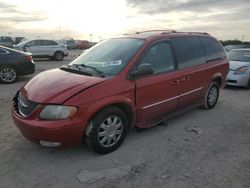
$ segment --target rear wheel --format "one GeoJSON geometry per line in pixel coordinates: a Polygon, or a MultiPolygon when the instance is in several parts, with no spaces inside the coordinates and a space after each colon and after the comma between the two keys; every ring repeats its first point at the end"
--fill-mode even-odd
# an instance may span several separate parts
{"type": "Polygon", "coordinates": [[[90,122],[86,130],[86,141],[89,146],[96,152],[102,154],[110,153],[111,152],[115,150],[121,145],[125,138],[128,128],[128,122],[127,118],[125,114],[120,108],[116,107],[109,107],[102,110],[94,116],[90,122]]]}
{"type": "Polygon", "coordinates": [[[216,106],[219,96],[219,86],[216,82],[212,82],[214,83],[211,83],[208,89],[204,99],[204,106],[202,106],[206,109],[212,109],[216,106]]]}
{"type": "Polygon", "coordinates": [[[250,77],[247,85],[246,88],[249,89],[250,89],[250,77]]]}
{"type": "Polygon", "coordinates": [[[62,61],[64,57],[64,54],[61,52],[56,52],[54,55],[54,59],[57,61],[62,61]]]}
{"type": "Polygon", "coordinates": [[[5,67],[0,67],[0,78],[1,82],[6,83],[11,83],[15,82],[18,76],[17,73],[16,69],[10,66],[3,66],[5,67]]]}

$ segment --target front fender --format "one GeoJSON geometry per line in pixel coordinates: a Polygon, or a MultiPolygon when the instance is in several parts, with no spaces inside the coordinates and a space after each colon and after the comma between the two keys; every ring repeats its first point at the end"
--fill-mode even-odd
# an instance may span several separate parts
{"type": "Polygon", "coordinates": [[[132,113],[134,118],[133,119],[132,124],[134,124],[135,120],[135,118],[136,108],[134,103],[133,100],[127,97],[125,97],[121,95],[117,96],[113,96],[102,99],[95,102],[90,105],[85,111],[84,116],[84,120],[86,123],[89,122],[92,117],[98,112],[104,108],[110,106],[120,104],[127,105],[130,109],[132,113]]]}

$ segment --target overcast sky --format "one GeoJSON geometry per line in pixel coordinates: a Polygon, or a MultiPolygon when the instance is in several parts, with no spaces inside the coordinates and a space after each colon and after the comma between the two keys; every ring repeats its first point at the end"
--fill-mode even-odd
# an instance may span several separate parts
{"type": "Polygon", "coordinates": [[[70,0],[62,0],[58,1],[54,0],[0,0],[0,18],[1,22],[0,29],[0,35],[23,36],[30,38],[40,36],[40,37],[55,38],[71,37],[85,39],[90,39],[90,33],[93,37],[93,40],[97,41],[101,39],[120,34],[144,30],[155,29],[173,29],[179,31],[203,31],[211,34],[222,40],[231,39],[242,39],[250,41],[250,0],[70,0]]]}

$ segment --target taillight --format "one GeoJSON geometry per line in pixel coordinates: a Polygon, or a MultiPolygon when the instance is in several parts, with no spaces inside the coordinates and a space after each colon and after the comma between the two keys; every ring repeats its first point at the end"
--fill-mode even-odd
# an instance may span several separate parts
{"type": "Polygon", "coordinates": [[[26,60],[31,62],[33,60],[32,56],[26,56],[25,58],[26,60]]]}

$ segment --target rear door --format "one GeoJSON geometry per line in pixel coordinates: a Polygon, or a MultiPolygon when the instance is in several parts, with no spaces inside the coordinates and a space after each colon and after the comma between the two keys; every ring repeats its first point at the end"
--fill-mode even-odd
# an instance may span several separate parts
{"type": "Polygon", "coordinates": [[[137,124],[141,126],[145,125],[148,121],[152,120],[161,115],[167,112],[171,111],[175,109],[177,104],[179,91],[179,83],[178,76],[175,71],[176,69],[175,59],[174,58],[171,45],[168,41],[162,41],[153,44],[148,48],[142,57],[137,64],[137,66],[144,63],[151,64],[154,74],[146,76],[141,78],[137,78],[136,83],[136,96],[137,118],[137,124]]]}
{"type": "Polygon", "coordinates": [[[192,37],[181,37],[171,38],[171,42],[174,48],[177,60],[178,66],[178,74],[182,76],[179,77],[180,83],[180,97],[178,103],[178,107],[184,106],[200,100],[202,99],[204,90],[207,82],[207,68],[204,51],[201,41],[198,37],[190,36],[192,37]]]}
{"type": "Polygon", "coordinates": [[[51,40],[43,40],[43,53],[46,55],[53,56],[55,51],[57,50],[58,44],[55,42],[51,40]]]}

